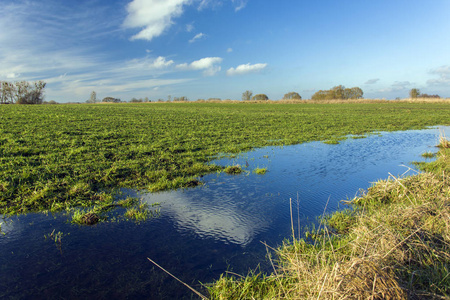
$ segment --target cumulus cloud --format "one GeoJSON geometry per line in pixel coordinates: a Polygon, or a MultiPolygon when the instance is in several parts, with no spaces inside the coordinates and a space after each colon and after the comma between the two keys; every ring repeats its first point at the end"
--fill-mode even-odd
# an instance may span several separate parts
{"type": "Polygon", "coordinates": [[[439,76],[439,78],[435,79],[431,79],[427,81],[427,84],[435,86],[446,85],[450,85],[450,66],[446,65],[437,68],[430,71],[430,74],[439,76]]]}
{"type": "Polygon", "coordinates": [[[205,37],[207,36],[203,33],[198,33],[198,34],[194,36],[190,41],[189,39],[189,43],[192,43],[196,41],[205,37]]]}
{"type": "Polygon", "coordinates": [[[248,63],[246,64],[242,64],[235,68],[231,68],[227,70],[227,75],[230,76],[237,75],[241,75],[251,73],[259,72],[266,68],[267,64],[265,63],[261,63],[250,65],[252,64],[248,63]]]}
{"type": "MultiPolygon", "coordinates": [[[[126,8],[128,14],[123,23],[123,27],[133,29],[137,28],[141,31],[131,37],[131,40],[138,40],[140,39],[150,41],[154,38],[163,34],[173,23],[173,19],[182,15],[184,7],[198,3],[198,1],[188,0],[134,0],[128,4],[126,8]]],[[[208,7],[216,7],[222,5],[222,1],[201,0],[198,5],[198,11],[208,7]]],[[[235,11],[238,11],[246,7],[247,0],[231,0],[235,7],[235,11]]],[[[186,25],[186,31],[191,32],[194,28],[192,24],[186,25]]]]}
{"type": "Polygon", "coordinates": [[[168,0],[164,1],[160,0],[134,0],[127,5],[127,10],[128,14],[123,24],[124,28],[139,28],[142,30],[131,38],[131,40],[141,39],[150,41],[154,38],[159,36],[169,27],[173,24],[172,19],[179,16],[183,13],[183,6],[190,3],[190,0],[168,0]]]}
{"type": "Polygon", "coordinates": [[[133,69],[137,70],[139,69],[146,70],[163,69],[168,67],[172,65],[174,62],[173,60],[167,60],[164,56],[160,56],[156,58],[150,58],[148,57],[130,60],[126,65],[127,70],[128,69],[133,69]]]}
{"type": "Polygon", "coordinates": [[[154,60],[152,66],[156,68],[162,68],[167,67],[173,64],[174,63],[173,60],[166,61],[165,57],[160,56],[154,60]]]}
{"type": "Polygon", "coordinates": [[[219,57],[207,57],[196,61],[194,61],[190,64],[186,63],[180,64],[176,66],[178,69],[185,70],[204,70],[203,74],[207,76],[212,76],[214,75],[221,70],[221,66],[219,65],[222,61],[223,59],[219,57]]]}
{"type": "Polygon", "coordinates": [[[375,84],[376,83],[381,79],[377,78],[375,79],[370,79],[365,82],[365,84],[375,84]]]}

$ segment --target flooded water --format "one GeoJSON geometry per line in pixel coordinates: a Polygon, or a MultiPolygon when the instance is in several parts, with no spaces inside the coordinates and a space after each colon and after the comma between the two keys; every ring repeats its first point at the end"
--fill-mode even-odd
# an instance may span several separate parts
{"type": "Polygon", "coordinates": [[[210,174],[200,179],[206,184],[197,188],[150,194],[127,191],[149,203],[160,202],[161,216],[138,224],[124,221],[98,224],[91,227],[83,227],[70,224],[66,215],[32,214],[1,220],[4,235],[0,235],[0,299],[137,299],[198,299],[190,291],[149,262],[148,256],[185,282],[202,291],[201,284],[213,281],[226,271],[244,274],[260,265],[261,270],[270,271],[265,258],[266,250],[261,241],[275,247],[291,235],[289,198],[293,201],[295,229],[315,223],[318,216],[344,207],[339,200],[355,197],[360,189],[369,187],[372,182],[408,171],[412,161],[425,161],[421,154],[427,151],[437,152],[439,128],[425,130],[375,134],[363,139],[348,139],[337,145],[329,145],[319,142],[283,147],[261,148],[232,159],[221,159],[213,162],[222,165],[240,164],[247,172],[240,175],[210,174]],[[53,232],[63,234],[60,242],[48,237],[53,232]],[[258,167],[268,169],[265,175],[254,174],[253,170],[258,167]]]}

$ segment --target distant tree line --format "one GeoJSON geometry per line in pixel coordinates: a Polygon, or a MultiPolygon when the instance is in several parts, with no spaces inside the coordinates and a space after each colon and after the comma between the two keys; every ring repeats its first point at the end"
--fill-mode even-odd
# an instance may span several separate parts
{"type": "Polygon", "coordinates": [[[44,96],[44,89],[47,84],[43,81],[37,81],[32,83],[25,81],[18,81],[13,83],[6,81],[0,81],[0,104],[42,104],[44,96]]]}
{"type": "MultiPolygon", "coordinates": [[[[269,100],[269,97],[265,94],[258,94],[253,96],[253,95],[252,91],[246,90],[242,95],[242,100],[246,101],[251,100],[269,100]]],[[[296,92],[288,92],[290,93],[286,93],[283,97],[283,100],[300,100],[303,98],[296,92]]]]}
{"type": "Polygon", "coordinates": [[[190,100],[185,96],[180,96],[182,97],[173,97],[173,101],[176,102],[181,102],[179,101],[183,102],[186,102],[190,100]]]}
{"type": "Polygon", "coordinates": [[[419,98],[432,98],[439,99],[442,98],[438,95],[437,94],[433,95],[424,94],[420,93],[420,90],[416,88],[414,88],[410,90],[409,94],[410,98],[414,98],[412,99],[419,98]]]}
{"type": "Polygon", "coordinates": [[[139,98],[139,99],[133,97],[129,102],[132,103],[147,103],[152,101],[147,97],[143,98],[139,98]]]}
{"type": "MultiPolygon", "coordinates": [[[[246,90],[242,95],[242,100],[246,101],[251,100],[267,100],[270,98],[265,94],[258,94],[254,96],[253,95],[252,91],[246,90]]],[[[302,98],[300,94],[296,92],[289,92],[285,94],[284,95],[282,99],[285,100],[301,100],[302,98]]],[[[361,94],[362,96],[362,92],[361,90],[361,94]]]]}
{"type": "Polygon", "coordinates": [[[344,99],[359,99],[363,97],[363,92],[361,88],[357,87],[350,88],[346,88],[342,85],[338,85],[340,86],[336,86],[329,90],[320,90],[314,94],[312,95],[311,99],[314,100],[323,100],[344,99]]]}
{"type": "Polygon", "coordinates": [[[303,98],[296,92],[288,92],[290,93],[286,93],[283,97],[283,100],[300,100],[303,98]]]}
{"type": "Polygon", "coordinates": [[[268,96],[265,94],[256,94],[258,95],[254,95],[252,98],[252,100],[269,100],[268,96]]]}
{"type": "Polygon", "coordinates": [[[120,103],[122,102],[121,99],[112,97],[106,97],[102,99],[102,102],[105,103],[120,103]]]}

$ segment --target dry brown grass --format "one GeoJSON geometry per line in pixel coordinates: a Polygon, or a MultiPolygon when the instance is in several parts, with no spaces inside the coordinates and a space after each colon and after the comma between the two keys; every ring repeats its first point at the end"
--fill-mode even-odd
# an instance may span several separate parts
{"type": "Polygon", "coordinates": [[[450,189],[448,185],[450,178],[429,173],[425,173],[401,180],[396,179],[380,182],[369,190],[363,197],[354,200],[358,205],[357,215],[345,236],[334,236],[330,233],[331,229],[326,227],[321,231],[315,241],[316,245],[311,246],[304,241],[294,241],[293,245],[283,247],[278,252],[281,263],[279,272],[290,278],[295,278],[285,289],[290,292],[285,294],[285,299],[377,299],[436,298],[445,297],[445,292],[438,283],[445,280],[442,275],[450,261],[450,189]]]}
{"type": "Polygon", "coordinates": [[[445,135],[445,132],[441,132],[440,134],[439,141],[439,145],[437,145],[441,148],[446,148],[446,149],[450,148],[450,142],[445,135]]]}

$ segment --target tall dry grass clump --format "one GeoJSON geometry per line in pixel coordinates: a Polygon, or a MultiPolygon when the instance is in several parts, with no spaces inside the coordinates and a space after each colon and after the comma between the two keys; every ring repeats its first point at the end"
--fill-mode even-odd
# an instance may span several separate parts
{"type": "MultiPolygon", "coordinates": [[[[440,135],[439,139],[439,143],[438,147],[446,149],[450,148],[450,142],[446,137],[444,132],[441,132],[440,135]]],[[[441,153],[444,154],[444,153],[445,152],[441,153]]]]}
{"type": "Polygon", "coordinates": [[[210,290],[212,299],[449,299],[450,291],[450,167],[449,148],[445,148],[447,140],[441,138],[441,147],[437,161],[427,165],[428,172],[401,179],[391,175],[388,180],[378,182],[357,198],[349,202],[352,208],[323,217],[321,228],[309,232],[304,239],[296,239],[283,245],[275,251],[277,259],[273,274],[266,276],[256,273],[240,278],[227,275],[222,277],[210,290]]]}

